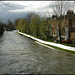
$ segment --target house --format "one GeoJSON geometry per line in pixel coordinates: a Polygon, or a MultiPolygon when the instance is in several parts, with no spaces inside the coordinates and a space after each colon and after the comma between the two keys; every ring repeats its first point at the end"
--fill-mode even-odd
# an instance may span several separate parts
{"type": "Polygon", "coordinates": [[[68,34],[69,32],[68,38],[72,39],[73,44],[75,45],[75,13],[72,11],[68,11],[67,13],[67,17],[69,21],[69,27],[68,25],[69,29],[68,34]]]}
{"type": "MultiPolygon", "coordinates": [[[[67,39],[71,39],[75,45],[75,12],[74,14],[73,10],[69,10],[68,9],[67,14],[68,15],[62,16],[61,25],[61,36],[64,36],[65,40],[67,39]]],[[[53,35],[52,36],[57,38],[58,36],[59,38],[59,21],[57,16],[55,15],[53,15],[51,20],[50,20],[52,28],[53,35]]]]}

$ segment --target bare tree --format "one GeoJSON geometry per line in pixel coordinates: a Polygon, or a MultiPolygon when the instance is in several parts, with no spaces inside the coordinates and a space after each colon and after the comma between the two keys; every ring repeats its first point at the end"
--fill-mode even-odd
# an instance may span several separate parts
{"type": "MultiPolygon", "coordinates": [[[[5,6],[11,7],[8,2],[0,1],[0,9],[5,9],[4,5],[5,6]]],[[[2,15],[0,18],[0,33],[3,33],[4,31],[4,24],[3,26],[1,19],[2,21],[2,15]]],[[[1,14],[1,13],[0,12],[0,14],[1,14]]]]}
{"type": "Polygon", "coordinates": [[[11,7],[8,2],[6,2],[0,1],[0,8],[3,8],[4,9],[3,5],[5,5],[11,7]]]}
{"type": "Polygon", "coordinates": [[[53,12],[54,10],[55,15],[59,16],[58,17],[62,15],[66,15],[65,14],[67,11],[67,9],[68,11],[71,6],[71,2],[67,1],[54,1],[51,6],[52,6],[53,12]]]}
{"type": "Polygon", "coordinates": [[[63,18],[63,17],[66,13],[68,9],[69,11],[70,6],[71,8],[71,3],[68,1],[54,1],[51,6],[55,15],[57,15],[58,19],[57,17],[58,21],[59,32],[60,42],[61,43],[62,43],[61,34],[61,22],[63,18]]]}

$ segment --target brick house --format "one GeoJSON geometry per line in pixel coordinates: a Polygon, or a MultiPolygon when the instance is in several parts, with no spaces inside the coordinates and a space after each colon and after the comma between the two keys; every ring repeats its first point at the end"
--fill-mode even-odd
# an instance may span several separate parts
{"type": "MultiPolygon", "coordinates": [[[[75,14],[72,10],[68,10],[67,13],[67,15],[63,16],[63,18],[61,22],[61,35],[64,36],[65,36],[65,40],[68,39],[72,39],[75,44],[75,14]]],[[[59,29],[58,22],[59,22],[57,18],[57,16],[53,15],[51,20],[50,20],[52,28],[53,36],[54,37],[59,37],[59,29]]]]}
{"type": "MultiPolygon", "coordinates": [[[[59,37],[59,28],[58,24],[59,22],[56,18],[52,18],[51,21],[51,25],[53,30],[52,33],[53,31],[53,36],[58,37],[59,37]]],[[[63,19],[61,22],[61,30],[62,36],[66,36],[64,35],[66,34],[68,38],[68,26],[69,20],[67,19],[63,19]],[[65,31],[66,29],[66,33],[65,31]]]]}
{"type": "Polygon", "coordinates": [[[67,12],[67,17],[69,21],[69,27],[68,25],[69,29],[68,34],[69,32],[68,38],[72,39],[73,44],[75,45],[75,13],[73,11],[69,12],[71,11],[67,12]]]}

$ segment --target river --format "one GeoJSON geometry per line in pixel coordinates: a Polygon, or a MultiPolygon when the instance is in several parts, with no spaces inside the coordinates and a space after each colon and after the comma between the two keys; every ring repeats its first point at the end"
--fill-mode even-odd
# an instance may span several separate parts
{"type": "Polygon", "coordinates": [[[54,49],[54,50],[40,45],[35,42],[35,41],[31,39],[16,33],[16,30],[12,31],[6,31],[0,39],[1,40],[3,40],[0,43],[0,74],[75,74],[75,54],[73,54],[62,51],[54,49]]]}

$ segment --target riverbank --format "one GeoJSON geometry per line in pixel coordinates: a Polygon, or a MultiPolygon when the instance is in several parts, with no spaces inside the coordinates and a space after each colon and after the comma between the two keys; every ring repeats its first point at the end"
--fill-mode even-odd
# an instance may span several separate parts
{"type": "Polygon", "coordinates": [[[40,39],[36,38],[32,36],[18,31],[18,33],[30,38],[39,42],[43,44],[53,46],[52,48],[55,47],[66,50],[67,51],[73,51],[75,54],[75,47],[66,46],[64,45],[51,42],[44,41],[40,39]]]}

